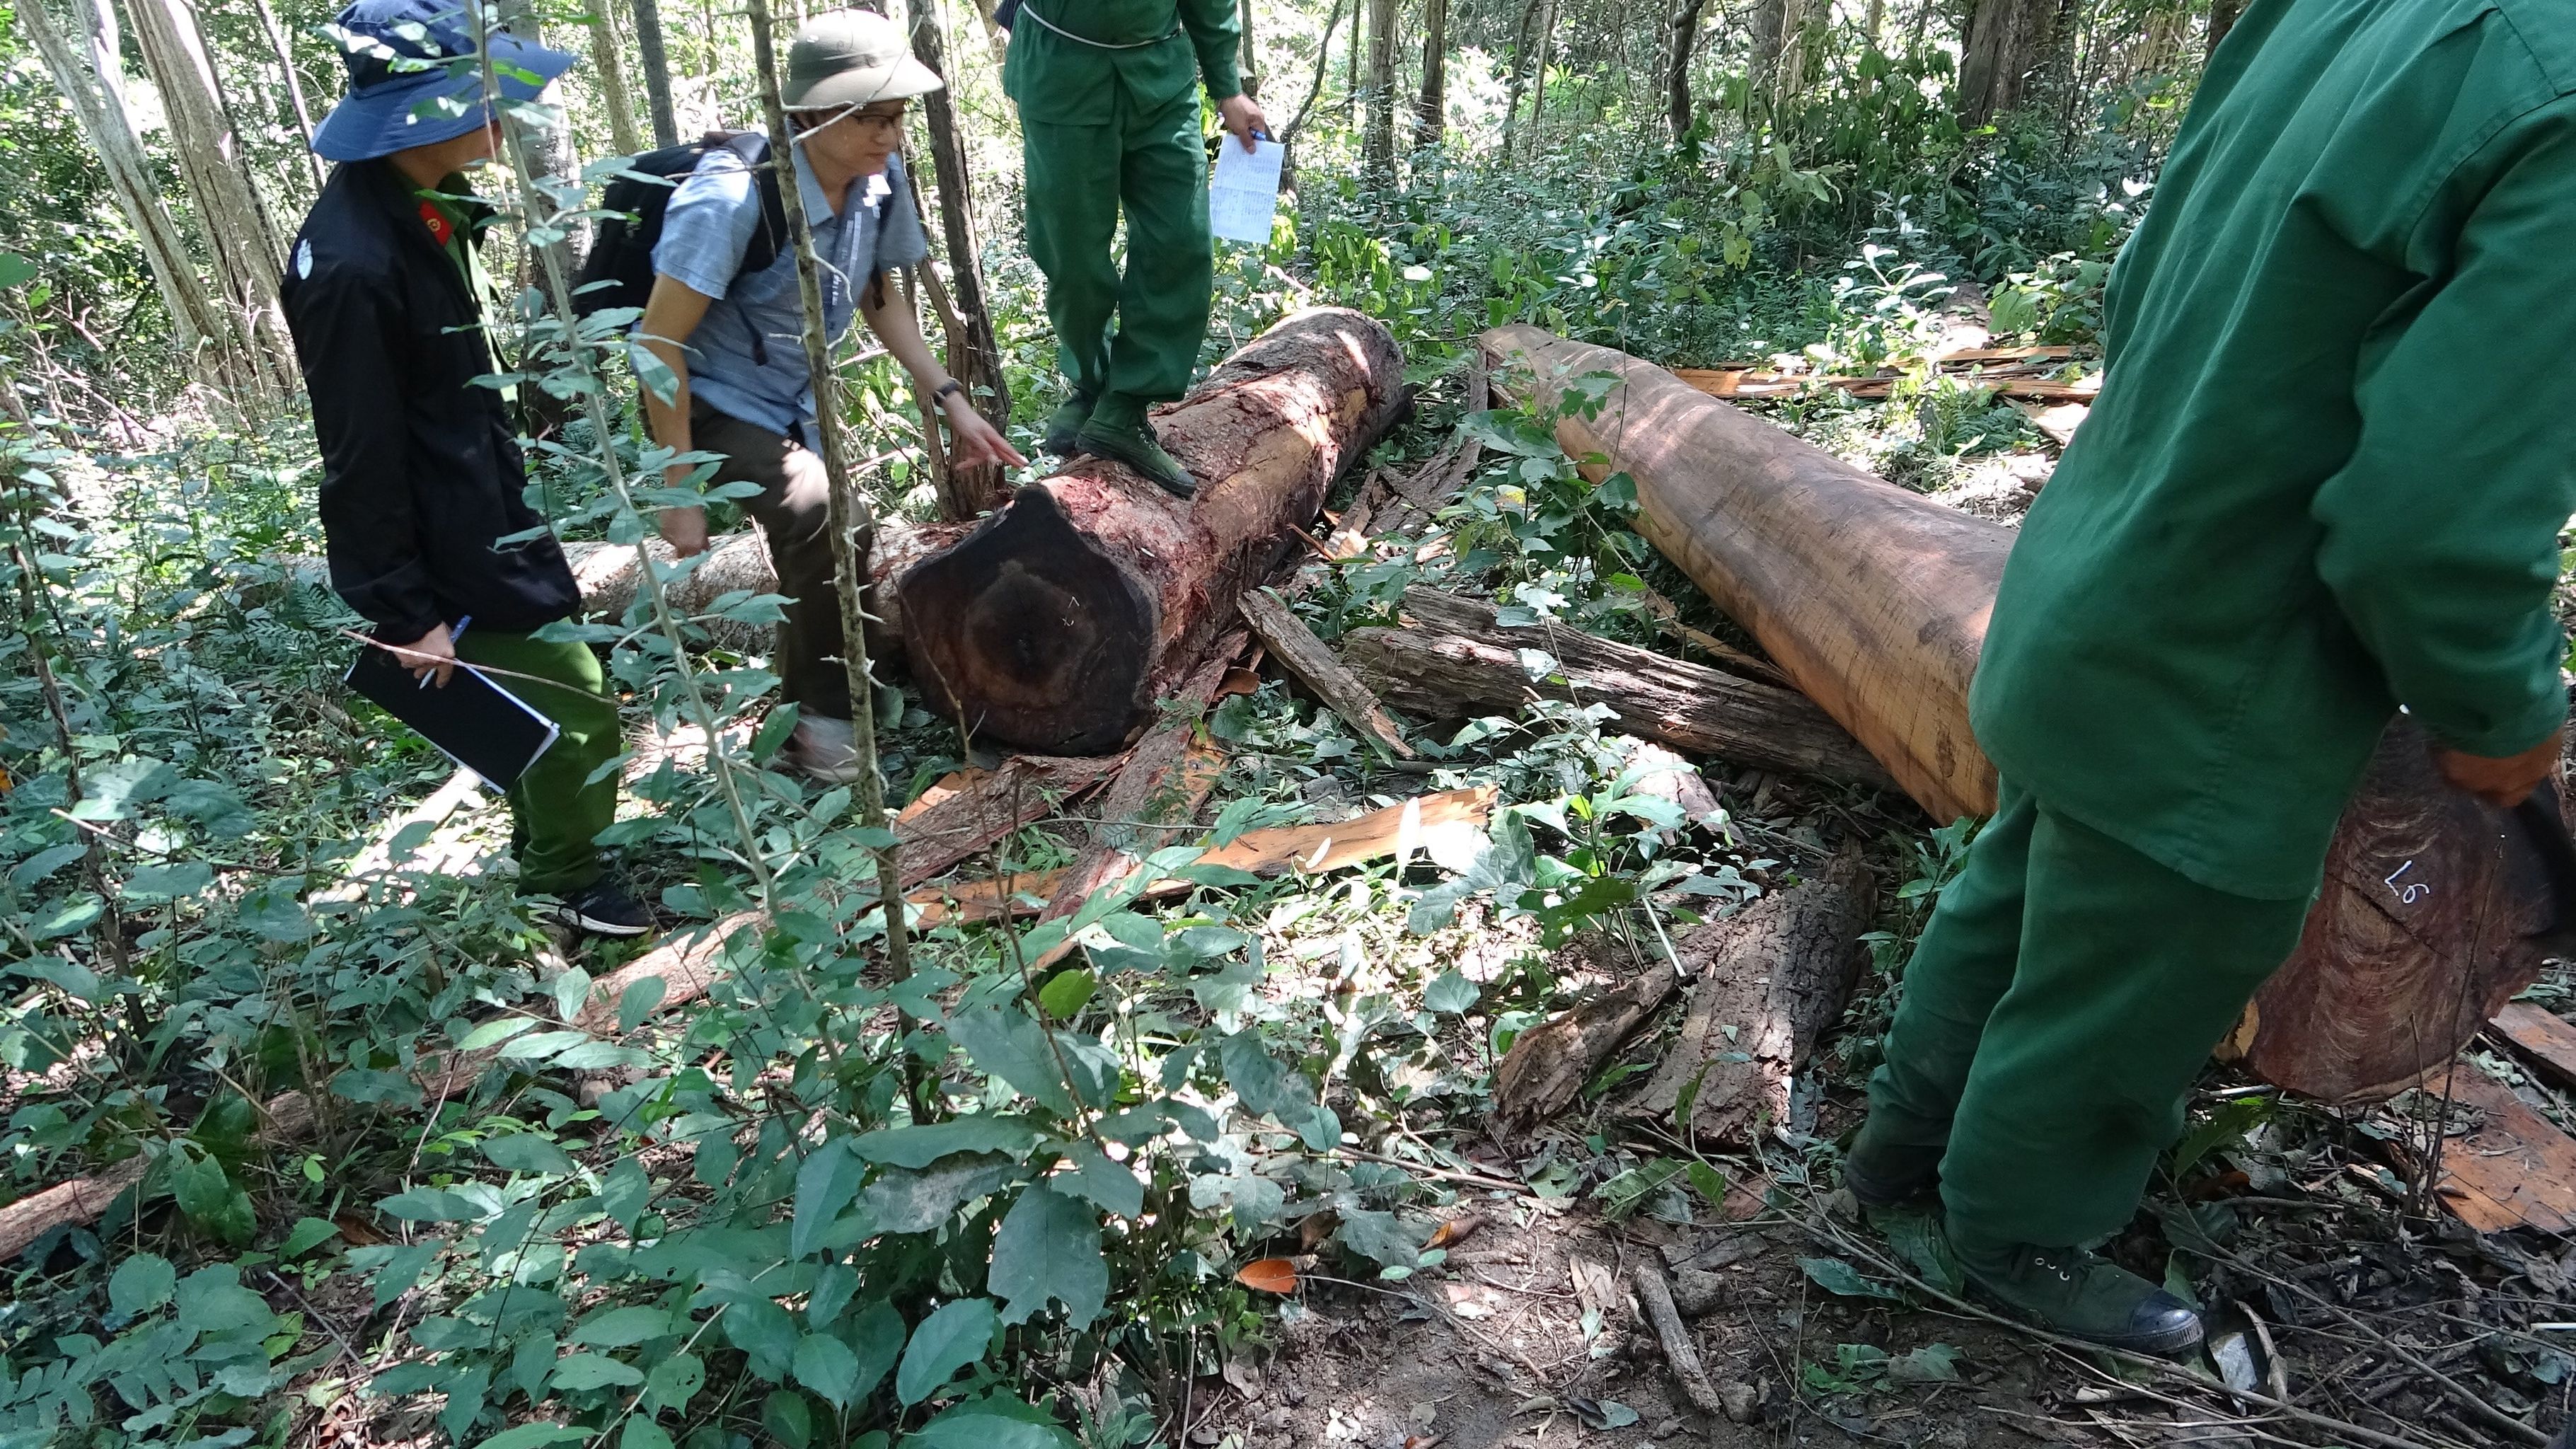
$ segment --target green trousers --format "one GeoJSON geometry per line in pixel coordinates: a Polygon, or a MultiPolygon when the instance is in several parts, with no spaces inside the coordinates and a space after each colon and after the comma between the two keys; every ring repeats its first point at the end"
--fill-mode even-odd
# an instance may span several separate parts
{"type": "Polygon", "coordinates": [[[1148,404],[1182,397],[1196,365],[1212,303],[1213,263],[1207,204],[1207,157],[1201,142],[1200,103],[1195,88],[1162,105],[1139,109],[1119,86],[1108,126],[1023,122],[1028,250],[1047,280],[1046,308],[1058,338],[1062,370],[1079,394],[1096,399],[1094,417],[1114,425],[1140,421],[1148,404]],[[1111,250],[1123,205],[1127,236],[1123,278],[1111,250]]]}
{"type": "Polygon", "coordinates": [[[513,819],[513,853],[519,864],[519,890],[529,893],[558,893],[578,890],[598,880],[604,871],[593,839],[614,821],[619,781],[613,773],[594,782],[592,776],[624,750],[617,704],[605,691],[600,663],[586,644],[543,642],[531,634],[469,628],[455,644],[460,660],[536,679],[495,676],[495,681],[560,726],[559,738],[506,793],[513,819]]]}
{"type": "Polygon", "coordinates": [[[1873,1124],[1889,1141],[1946,1147],[1940,1174],[1951,1234],[1971,1245],[2079,1246],[2120,1231],[2134,1215],[2158,1153],[2181,1132],[2187,1088],[2261,983],[2287,958],[2301,931],[2308,902],[2252,899],[2210,889],[2057,812],[2005,781],[1997,810],[1940,900],[1907,968],[1900,1007],[1869,1089],[1873,1124]]]}

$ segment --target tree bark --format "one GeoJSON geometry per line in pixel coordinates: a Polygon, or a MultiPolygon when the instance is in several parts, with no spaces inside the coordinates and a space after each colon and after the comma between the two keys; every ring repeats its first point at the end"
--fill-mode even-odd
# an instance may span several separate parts
{"type": "Polygon", "coordinates": [[[1750,1145],[1788,1118],[1793,1081],[1824,1031],[1838,1019],[1862,963],[1858,937],[1869,927],[1874,901],[1869,874],[1857,851],[1846,849],[1817,877],[1761,900],[1734,916],[1696,927],[1674,946],[1686,963],[1705,960],[1682,1032],[1628,1110],[1654,1118],[1673,1113],[1696,1082],[1685,1134],[1706,1142],[1750,1145]]]}
{"type": "Polygon", "coordinates": [[[593,0],[586,21],[597,85],[607,114],[613,144],[620,154],[633,156],[646,150],[634,113],[622,41],[615,18],[616,10],[613,0],[593,0]]]}
{"type": "Polygon", "coordinates": [[[1700,22],[1707,0],[1682,0],[1674,15],[1668,45],[1665,84],[1668,124],[1672,138],[1678,143],[1689,131],[1695,108],[1692,92],[1690,69],[1698,37],[1700,22]]]}
{"type": "Polygon", "coordinates": [[[303,153],[316,194],[327,181],[327,166],[321,157],[309,149],[315,126],[299,71],[295,63],[290,39],[280,24],[270,0],[255,0],[255,11],[263,33],[276,59],[300,136],[307,144],[303,153]]]}
{"type": "Polygon", "coordinates": [[[2204,62],[2213,55],[2241,15],[2244,0],[2212,0],[2206,35],[2204,62]]]}
{"type": "MultiPolygon", "coordinates": [[[[298,384],[277,294],[283,259],[279,237],[251,180],[212,65],[202,45],[193,14],[181,0],[128,0],[141,54],[161,97],[172,143],[210,255],[223,306],[265,388],[279,397],[291,393],[298,384]]],[[[96,0],[103,16],[109,0],[96,0]]]]}
{"type": "Polygon", "coordinates": [[[1372,186],[1391,190],[1395,180],[1394,146],[1397,104],[1394,65],[1398,0],[1369,0],[1368,14],[1367,125],[1363,148],[1363,171],[1372,186]]]}
{"type": "MultiPolygon", "coordinates": [[[[748,530],[715,537],[695,568],[683,579],[669,577],[675,559],[666,545],[654,540],[650,548],[664,575],[666,601],[682,617],[696,618],[714,646],[747,653],[767,653],[772,646],[774,626],[706,616],[716,600],[732,593],[771,594],[778,588],[767,545],[760,533],[748,530]]],[[[964,536],[969,526],[944,524],[906,525],[894,520],[879,520],[870,559],[869,611],[878,617],[868,628],[871,657],[887,663],[901,660],[904,629],[893,584],[903,571],[964,536]]],[[[583,614],[610,622],[623,618],[642,584],[637,549],[633,546],[583,540],[563,545],[581,591],[583,614]]]]}
{"type": "Polygon", "coordinates": [[[1679,985],[1680,976],[1669,961],[1659,961],[1645,971],[1551,1019],[1521,1032],[1494,1070],[1493,1116],[1508,1131],[1526,1131],[1570,1106],[1624,1042],[1665,1007],[1679,985]]]}
{"type": "MultiPolygon", "coordinates": [[[[508,123],[521,131],[517,145],[537,163],[539,188],[561,211],[577,213],[582,207],[578,192],[580,169],[569,124],[545,124],[513,115],[508,123]]],[[[542,44],[544,39],[534,0],[502,0],[495,9],[502,29],[521,39],[542,44]]],[[[570,271],[589,246],[589,222],[576,218],[565,222],[570,236],[549,245],[570,271]]]]}
{"type": "MultiPolygon", "coordinates": [[[[941,308],[948,371],[966,388],[972,406],[999,429],[1009,422],[1011,399],[982,269],[970,169],[949,88],[923,97],[924,117],[930,143],[954,308],[941,308]]],[[[997,464],[964,469],[946,468],[941,478],[942,517],[959,521],[973,519],[992,505],[1003,488],[1003,471],[997,464]]],[[[915,57],[935,72],[946,75],[945,50],[934,0],[915,0],[911,35],[915,57]]],[[[935,435],[936,417],[925,412],[924,430],[935,435]]]]}
{"type": "Polygon", "coordinates": [[[1101,459],[1081,461],[1028,488],[964,542],[911,570],[899,585],[914,667],[940,711],[960,720],[971,736],[1052,753],[1097,753],[1119,747],[1234,618],[1236,600],[1266,574],[1281,540],[1313,519],[1334,476],[1389,426],[1403,404],[1401,360],[1384,325],[1345,309],[1314,309],[1284,321],[1218,367],[1182,404],[1163,411],[1157,423],[1166,446],[1201,483],[1195,500],[1175,500],[1121,465],[1101,459]]]}
{"type": "MultiPolygon", "coordinates": [[[[1566,342],[1531,327],[1505,327],[1485,334],[1485,347],[1520,363],[1499,381],[1511,397],[1551,409],[1568,380],[1606,371],[1620,377],[1596,415],[1560,417],[1557,438],[1596,477],[1623,470],[1637,482],[1640,532],[1751,633],[1804,693],[1845,726],[1937,820],[1994,809],[1994,775],[1967,723],[1967,692],[2013,533],[1890,485],[1699,392],[1660,369],[1608,349],[1566,342]]],[[[2525,936],[2549,915],[2546,885],[2491,815],[2445,788],[2402,723],[2383,742],[2369,777],[2347,807],[2298,951],[2265,986],[2232,1043],[2266,1081],[2332,1102],[2387,1094],[2448,1059],[2502,1001],[2537,977],[2541,960],[2525,936]]]]}
{"type": "Polygon", "coordinates": [[[1886,770],[1827,714],[1802,696],[1557,625],[1502,627],[1492,606],[1417,585],[1406,590],[1402,606],[1409,627],[1356,629],[1344,637],[1343,653],[1362,678],[1393,706],[1426,719],[1461,719],[1488,712],[1518,713],[1533,696],[1609,707],[1620,730],[1693,754],[1714,756],[1747,765],[1880,788],[1894,784],[1886,770]],[[1556,662],[1542,681],[1530,678],[1529,651],[1544,653],[1556,662]]]}
{"type": "Polygon", "coordinates": [[[1256,38],[1252,0],[1239,0],[1238,11],[1240,42],[1238,57],[1239,74],[1244,93],[1256,101],[1260,100],[1260,86],[1264,74],[1256,38]]]}
{"type": "Polygon", "coordinates": [[[1958,109],[1962,125],[1980,127],[2024,101],[2030,77],[2048,55],[2060,0],[1976,0],[1962,42],[1958,89],[1958,109]]]}
{"type": "Polygon", "coordinates": [[[1415,106],[1414,148],[1421,151],[1441,144],[1445,134],[1446,83],[1446,36],[1451,0],[1424,0],[1424,31],[1420,86],[1415,106]]]}
{"type": "Polygon", "coordinates": [[[1259,587],[1243,594],[1237,607],[1271,658],[1333,711],[1352,731],[1375,744],[1391,759],[1414,759],[1418,754],[1404,741],[1400,728],[1388,717],[1375,697],[1278,597],[1259,587]]]}
{"type": "Polygon", "coordinates": [[[631,0],[636,29],[638,56],[644,75],[654,147],[665,148],[678,144],[677,127],[664,34],[658,0],[631,0]]]}

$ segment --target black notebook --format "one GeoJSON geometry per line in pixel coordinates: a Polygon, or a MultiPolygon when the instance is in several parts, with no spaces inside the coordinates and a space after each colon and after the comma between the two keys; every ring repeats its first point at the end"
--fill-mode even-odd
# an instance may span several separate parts
{"type": "Polygon", "coordinates": [[[496,789],[506,790],[555,742],[561,728],[513,694],[460,660],[445,686],[422,684],[396,654],[373,646],[362,648],[344,680],[351,689],[386,710],[496,789]]]}

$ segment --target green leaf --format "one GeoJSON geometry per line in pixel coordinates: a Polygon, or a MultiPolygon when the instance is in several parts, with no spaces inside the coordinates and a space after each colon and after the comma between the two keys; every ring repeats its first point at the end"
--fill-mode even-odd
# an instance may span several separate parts
{"type": "Polygon", "coordinates": [[[812,1442],[813,1428],[812,1408],[804,1395],[790,1390],[773,1391],[764,1399],[761,1418],[763,1427],[786,1449],[805,1449],[812,1442]]]}
{"type": "Polygon", "coordinates": [[[212,867],[202,862],[185,861],[149,864],[138,868],[128,877],[122,892],[127,900],[144,903],[159,903],[193,898],[205,892],[215,878],[212,867]]]}
{"type": "Polygon", "coordinates": [[[1687,1163],[1686,1172],[1690,1186],[1712,1210],[1723,1206],[1727,1185],[1725,1177],[1716,1169],[1704,1161],[1693,1159],[1687,1163]]]}
{"type": "Polygon", "coordinates": [[[1848,1262],[1838,1258],[1799,1258],[1798,1263],[1809,1279],[1827,1291],[1842,1296],[1896,1301],[1900,1296],[1895,1290],[1865,1278],[1848,1262]]]}
{"type": "Polygon", "coordinates": [[[573,1030],[556,1030],[536,1033],[511,1041],[497,1053],[502,1060],[526,1060],[547,1057],[592,1040],[587,1033],[573,1030]]]}
{"type": "Polygon", "coordinates": [[[637,1305],[611,1308],[592,1314],[581,1321],[568,1337],[571,1343],[606,1349],[631,1347],[677,1333],[670,1311],[658,1307],[637,1305]]]}
{"type": "Polygon", "coordinates": [[[1420,1262],[1420,1246],[1428,1234],[1415,1231],[1393,1213],[1345,1207],[1339,1210],[1340,1221],[1337,1236],[1344,1246],[1385,1266],[1411,1268],[1420,1262]]]}
{"type": "Polygon", "coordinates": [[[575,1353],[558,1361],[550,1378],[554,1389],[573,1391],[612,1387],[629,1387],[642,1384],[646,1378],[642,1370],[601,1354],[575,1353]]]}
{"type": "Polygon", "coordinates": [[[485,1138],[479,1145],[483,1155],[496,1165],[510,1171],[540,1174],[565,1175],[576,1171],[574,1161],[559,1145],[531,1131],[485,1138]]]}
{"type": "Polygon", "coordinates": [[[579,966],[569,966],[552,981],[549,989],[560,1019],[568,1024],[575,1022],[587,1004],[593,983],[589,974],[579,966]]]}
{"type": "Polygon", "coordinates": [[[979,1401],[942,1413],[904,1439],[904,1449],[1080,1449],[1081,1441],[1063,1428],[994,1412],[979,1401]]]}
{"type": "Polygon", "coordinates": [[[985,1297],[955,1300],[938,1308],[915,1329],[905,1349],[896,1376],[897,1399],[906,1407],[919,1403],[950,1380],[957,1371],[981,1359],[989,1347],[997,1319],[995,1303],[985,1297]]]}
{"type": "Polygon", "coordinates": [[[1097,979],[1093,972],[1084,968],[1071,968],[1057,973],[1039,990],[1039,1002],[1050,1018],[1060,1021],[1071,1021],[1092,998],[1097,988],[1097,979]]]}
{"type": "Polygon", "coordinates": [[[84,855],[87,849],[79,840],[59,844],[38,852],[13,868],[7,877],[11,886],[20,891],[26,891],[84,855]]]}
{"type": "Polygon", "coordinates": [[[0,251],[0,290],[15,289],[37,276],[37,267],[25,256],[13,251],[0,251]]]}
{"type": "Polygon", "coordinates": [[[746,1353],[752,1372],[770,1383],[784,1383],[801,1335],[786,1311],[773,1300],[763,1298],[736,1302],[725,1309],[722,1319],[727,1339],[746,1353]]]}
{"type": "Polygon", "coordinates": [[[1454,968],[1443,972],[1428,985],[1423,996],[1424,1007],[1436,1013],[1450,1015],[1462,1015],[1475,1005],[1480,989],[1454,968]]]}
{"type": "Polygon", "coordinates": [[[922,1233],[942,1226],[959,1207],[1002,1186],[1014,1164],[1001,1155],[963,1154],[939,1161],[921,1172],[898,1169],[887,1170],[859,1196],[858,1206],[879,1233],[922,1233]]]}
{"type": "Polygon", "coordinates": [[[93,971],[65,958],[57,956],[40,956],[13,964],[11,969],[55,986],[76,1000],[93,1005],[103,1000],[106,994],[104,983],[93,971]]]}
{"type": "Polygon", "coordinates": [[[807,1322],[816,1329],[829,1328],[855,1295],[859,1281],[856,1270],[846,1263],[833,1259],[825,1262],[816,1273],[807,1297],[806,1314],[807,1322]]]}
{"type": "Polygon", "coordinates": [[[1933,1343],[1888,1360],[1887,1377],[1899,1382],[1916,1383],[1958,1382],[1960,1377],[1956,1365],[1961,1353],[1956,1347],[1942,1343],[1933,1343]]]}
{"type": "Polygon", "coordinates": [[[255,1212],[247,1194],[233,1183],[220,1162],[212,1156],[181,1155],[171,1160],[170,1184],[174,1199],[192,1224],[223,1242],[236,1245],[248,1243],[256,1228],[255,1212]]]}
{"type": "Polygon", "coordinates": [[[172,813],[197,823],[212,838],[221,840],[238,839],[257,827],[257,817],[240,795],[226,785],[202,779],[186,779],[172,788],[165,803],[172,813]]]}
{"type": "Polygon", "coordinates": [[[1060,1116],[1073,1116],[1076,1108],[1042,1028],[1021,1009],[1014,1006],[990,1006],[951,1014],[947,1020],[948,1034],[966,1053],[978,1068],[1002,1079],[1009,1086],[1060,1116]]]}
{"type": "Polygon", "coordinates": [[[790,1255],[801,1259],[813,1251],[820,1238],[855,1196],[867,1167],[851,1153],[846,1137],[826,1142],[806,1156],[797,1173],[790,1246],[790,1255]]]}
{"type": "Polygon", "coordinates": [[[32,938],[39,941],[50,940],[74,934],[86,928],[104,913],[104,902],[97,894],[81,892],[62,903],[38,921],[31,933],[32,938]]]}
{"type": "Polygon", "coordinates": [[[278,1250],[280,1260],[291,1260],[309,1251],[338,1234],[339,1230],[332,1221],[306,1216],[298,1221],[278,1250]]]}
{"type": "Polygon", "coordinates": [[[626,1420],[619,1439],[619,1449],[676,1449],[668,1432],[643,1413],[630,1414],[626,1420]]]}
{"type": "Polygon", "coordinates": [[[869,1162],[919,1170],[940,1159],[961,1152],[1006,1152],[1018,1157],[1037,1141],[1040,1133],[1017,1117],[985,1114],[929,1125],[916,1125],[872,1131],[847,1140],[849,1151],[869,1162]]]}
{"type": "Polygon", "coordinates": [[[557,1423],[530,1423],[513,1428],[481,1441],[475,1449],[537,1449],[541,1446],[587,1438],[592,1431],[576,1426],[557,1423]]]}
{"type": "Polygon", "coordinates": [[[1271,1116],[1298,1133],[1312,1151],[1326,1151],[1339,1144],[1339,1120],[1316,1101],[1312,1086],[1303,1075],[1291,1070],[1272,1058],[1252,1030],[1246,1029],[1220,1040],[1217,1053],[1219,1066],[1248,1110],[1271,1116]]]}
{"type": "Polygon", "coordinates": [[[631,1033],[660,1006],[668,991],[668,982],[659,976],[648,976],[633,983],[620,995],[618,1012],[619,1030],[621,1034],[631,1033]]]}
{"type": "Polygon", "coordinates": [[[683,1352],[660,1360],[650,1368],[643,1402],[654,1410],[684,1411],[705,1382],[704,1363],[697,1355],[683,1352]]]}
{"type": "Polygon", "coordinates": [[[1899,1258],[1933,1288],[1955,1297],[1966,1296],[1964,1273],[1931,1211],[1899,1208],[1874,1211],[1870,1219],[1899,1258]]]}
{"type": "Polygon", "coordinates": [[[110,1307],[118,1314],[132,1318],[171,1301],[177,1282],[175,1270],[167,1260],[149,1253],[137,1253],[120,1264],[109,1280],[110,1307]]]}
{"type": "Polygon", "coordinates": [[[454,1193],[432,1188],[414,1188],[380,1201],[377,1208],[389,1216],[408,1221],[434,1222],[455,1221],[478,1221],[485,1216],[484,1209],[473,1201],[454,1193]]]}
{"type": "Polygon", "coordinates": [[[1086,1141],[1074,1143],[1067,1148],[1067,1158],[1075,1171],[1053,1182],[1057,1190],[1078,1194],[1111,1214],[1132,1219],[1143,1213],[1144,1185],[1132,1169],[1110,1159],[1097,1145],[1086,1141]]]}
{"type": "Polygon", "coordinates": [[[792,1371],[797,1382],[812,1390],[837,1409],[845,1408],[855,1396],[859,1364],[853,1350],[839,1339],[823,1332],[806,1335],[798,1345],[792,1361],[792,1371]]]}
{"type": "Polygon", "coordinates": [[[620,1158],[602,1178],[601,1204],[608,1217],[632,1233],[650,1199],[651,1183],[639,1160],[630,1156],[620,1158]]]}
{"type": "Polygon", "coordinates": [[[880,1299],[861,1311],[847,1327],[845,1338],[853,1348],[856,1364],[853,1379],[853,1400],[863,1399],[893,1370],[905,1346],[909,1329],[901,1314],[890,1303],[880,1299]]]}
{"type": "Polygon", "coordinates": [[[1034,1184],[1024,1191],[1004,1220],[995,1238],[987,1287],[1006,1302],[1000,1321],[1008,1325],[1026,1322],[1053,1300],[1064,1304],[1071,1327],[1079,1331],[1100,1316],[1109,1288],[1109,1270],[1101,1248],[1100,1225],[1093,1209],[1050,1190],[1044,1184],[1034,1184]]]}

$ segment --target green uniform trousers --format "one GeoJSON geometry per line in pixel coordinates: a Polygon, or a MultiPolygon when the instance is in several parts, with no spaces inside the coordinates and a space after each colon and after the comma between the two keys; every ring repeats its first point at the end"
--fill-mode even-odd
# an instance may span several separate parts
{"type": "Polygon", "coordinates": [[[614,821],[619,780],[613,773],[594,781],[592,777],[624,750],[617,703],[605,693],[601,666],[587,644],[544,642],[531,634],[469,628],[454,646],[461,661],[536,678],[495,677],[495,682],[559,725],[559,738],[506,793],[513,819],[513,853],[519,864],[519,889],[530,894],[577,891],[597,881],[604,871],[593,839],[614,821]]]}
{"type": "Polygon", "coordinates": [[[1206,332],[1213,293],[1213,258],[1207,206],[1207,158],[1201,142],[1201,105],[1195,89],[1164,103],[1140,107],[1120,84],[1108,125],[1069,125],[1023,120],[1028,249],[1048,282],[1046,307],[1059,341],[1061,368],[1079,394],[1097,399],[1094,416],[1107,425],[1139,422],[1149,404],[1180,398],[1187,388],[1206,332]],[[1123,204],[1127,237],[1123,278],[1111,250],[1123,204]]]}
{"type": "Polygon", "coordinates": [[[2121,1230],[2135,1213],[2158,1153],[2181,1132],[2186,1089],[2260,984],[2285,961],[2301,930],[2308,902],[2246,898],[2210,889],[2057,812],[2006,780],[1994,815],[1941,899],[1907,967],[1900,1006],[1869,1089],[1873,1126],[1894,1142],[1946,1147],[1940,1174],[1951,1234],[1975,1245],[2082,1246],[2121,1230]]]}

